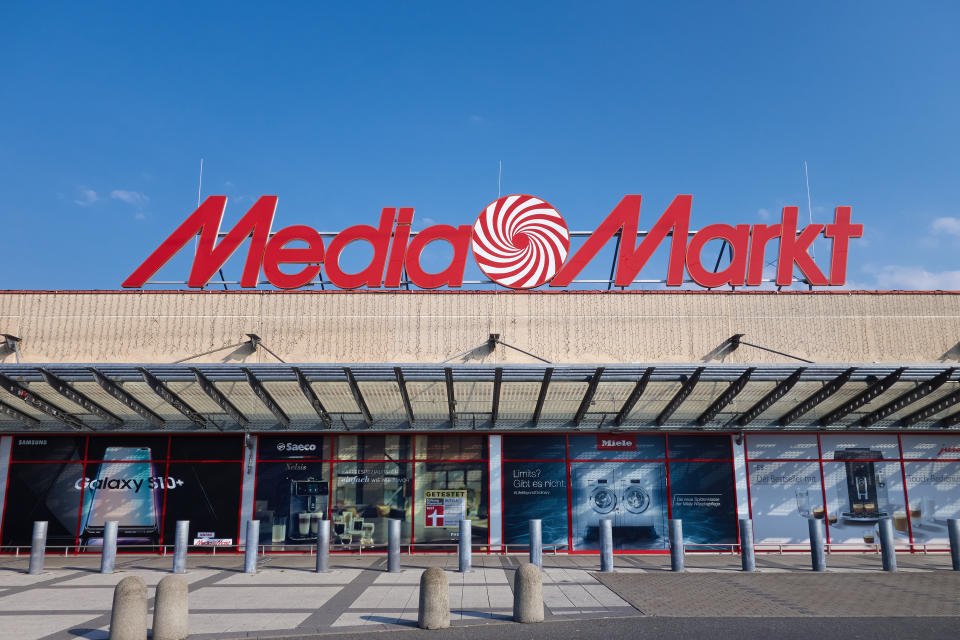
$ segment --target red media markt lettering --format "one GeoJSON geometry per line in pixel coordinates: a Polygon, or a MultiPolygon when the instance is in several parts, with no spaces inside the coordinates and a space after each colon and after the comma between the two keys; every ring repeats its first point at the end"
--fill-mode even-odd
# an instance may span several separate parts
{"type": "Polygon", "coordinates": [[[560,213],[547,202],[532,195],[514,194],[497,199],[482,210],[473,225],[434,225],[412,234],[413,207],[383,208],[377,226],[361,225],[350,226],[334,236],[327,247],[318,231],[306,225],[292,225],[271,233],[278,197],[263,195],[221,239],[220,228],[227,200],[225,196],[210,196],[122,283],[125,288],[140,288],[195,236],[199,236],[187,285],[202,288],[248,238],[249,242],[241,277],[241,287],[256,288],[262,271],[268,282],[281,289],[296,289],[310,284],[324,268],[327,279],[337,288],[400,288],[404,272],[411,283],[421,289],[462,286],[468,254],[472,254],[482,272],[499,285],[515,289],[528,289],[547,284],[551,287],[568,287],[606,243],[620,235],[613,285],[623,287],[631,284],[663,242],[670,238],[666,285],[681,286],[685,274],[702,287],[761,285],[768,243],[778,239],[776,285],[790,285],[796,268],[811,286],[845,285],[849,240],[863,235],[863,225],[851,223],[851,206],[836,207],[832,224],[811,224],[798,229],[798,207],[784,207],[779,224],[712,224],[690,234],[691,195],[677,195],[637,245],[642,196],[626,195],[571,256],[570,233],[560,213]],[[370,263],[358,272],[347,272],[341,267],[340,256],[349,243],[366,241],[374,250],[370,263]],[[431,272],[422,267],[421,255],[429,243],[445,241],[454,249],[451,260],[441,271],[431,272]],[[732,251],[729,266],[715,273],[703,263],[702,251],[710,240],[725,240],[732,251]],[[824,274],[809,252],[813,243],[820,234],[833,241],[828,274],[824,274]]]}

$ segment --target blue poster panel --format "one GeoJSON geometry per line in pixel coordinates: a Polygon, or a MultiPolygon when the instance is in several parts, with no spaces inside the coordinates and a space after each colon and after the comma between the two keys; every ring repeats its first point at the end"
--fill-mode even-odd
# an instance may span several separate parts
{"type": "Polygon", "coordinates": [[[503,462],[503,539],[506,544],[529,544],[529,519],[541,519],[542,544],[566,547],[568,543],[567,494],[566,463],[562,462],[503,462]]]}
{"type": "Polygon", "coordinates": [[[703,545],[710,544],[735,544],[738,540],[736,497],[732,467],[730,462],[672,462],[670,468],[672,515],[673,519],[682,519],[685,544],[703,545]]]}

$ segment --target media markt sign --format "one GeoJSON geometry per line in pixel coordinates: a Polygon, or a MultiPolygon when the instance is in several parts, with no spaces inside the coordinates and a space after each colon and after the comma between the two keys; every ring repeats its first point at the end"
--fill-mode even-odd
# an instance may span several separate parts
{"type": "Polygon", "coordinates": [[[459,527],[459,522],[466,517],[466,508],[467,490],[426,490],[424,494],[425,500],[425,527],[459,527]]]}
{"type": "Polygon", "coordinates": [[[141,288],[178,252],[199,235],[187,286],[203,287],[249,237],[250,241],[240,281],[242,287],[256,288],[262,271],[268,282],[281,289],[294,289],[309,285],[324,270],[328,282],[341,289],[372,288],[399,288],[404,276],[417,288],[462,287],[468,254],[472,254],[480,270],[495,283],[511,289],[530,289],[544,285],[567,288],[608,241],[619,239],[612,285],[625,288],[635,280],[658,247],[670,237],[666,285],[682,286],[685,271],[694,282],[704,287],[761,285],[766,246],[778,239],[776,285],[791,285],[796,267],[812,287],[845,285],[849,239],[863,236],[863,225],[851,223],[851,206],[838,206],[831,224],[809,224],[798,230],[798,207],[784,207],[779,224],[711,224],[693,233],[690,229],[692,195],[678,195],[645,234],[638,234],[642,196],[627,194],[571,256],[570,231],[558,210],[544,200],[531,195],[515,194],[501,197],[485,207],[472,225],[434,225],[412,233],[413,207],[383,208],[378,226],[354,225],[334,235],[326,245],[320,233],[306,225],[293,225],[271,232],[278,198],[263,195],[226,234],[219,233],[227,197],[211,195],[123,283],[123,288],[141,288]],[[360,271],[347,273],[339,261],[344,248],[358,240],[371,244],[374,253],[370,263],[360,271]],[[429,244],[444,241],[454,248],[451,262],[440,272],[426,272],[421,263],[421,254],[429,244]],[[716,272],[704,265],[702,252],[710,240],[724,240],[731,249],[730,265],[716,272]],[[829,270],[824,274],[809,252],[814,240],[821,235],[833,240],[829,270]]]}

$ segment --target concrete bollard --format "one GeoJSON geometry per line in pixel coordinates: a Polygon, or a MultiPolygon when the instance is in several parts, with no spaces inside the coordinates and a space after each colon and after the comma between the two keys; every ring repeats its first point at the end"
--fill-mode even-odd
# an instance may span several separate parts
{"type": "Polygon", "coordinates": [[[960,571],[960,519],[948,519],[947,522],[951,553],[952,567],[954,571],[960,571]]]}
{"type": "Polygon", "coordinates": [[[189,618],[188,595],[189,588],[186,580],[178,575],[170,575],[163,578],[157,586],[152,629],[152,640],[185,640],[189,634],[188,616],[189,618]]]}
{"type": "Polygon", "coordinates": [[[42,573],[44,565],[46,541],[48,526],[48,521],[35,521],[33,525],[30,559],[28,573],[31,575],[37,575],[42,573]]]}
{"type": "Polygon", "coordinates": [[[468,573],[472,571],[472,534],[471,521],[464,519],[459,522],[458,543],[458,553],[459,567],[458,569],[460,573],[468,573]]]}
{"type": "Polygon", "coordinates": [[[147,588],[143,580],[137,576],[128,576],[119,581],[115,588],[110,623],[109,640],[147,640],[147,588]]]}
{"type": "Polygon", "coordinates": [[[388,524],[388,572],[393,573],[400,572],[400,539],[401,521],[397,519],[389,519],[388,524]]]}
{"type": "Polygon", "coordinates": [[[683,572],[685,567],[685,558],[683,538],[682,523],[682,519],[672,519],[668,520],[671,562],[671,571],[676,572],[683,572]]]}
{"type": "Polygon", "coordinates": [[[513,617],[515,622],[526,623],[535,623],[544,621],[544,614],[542,578],[540,569],[532,564],[522,564],[515,573],[513,617]]]}
{"type": "Polygon", "coordinates": [[[321,520],[319,523],[317,541],[316,573],[325,573],[329,571],[330,531],[330,520],[321,520]]]}
{"type": "Polygon", "coordinates": [[[259,520],[250,520],[247,522],[245,546],[245,551],[244,572],[248,574],[255,574],[257,571],[257,563],[259,540],[259,520]]]}
{"type": "Polygon", "coordinates": [[[897,571],[897,565],[894,538],[894,528],[892,518],[886,517],[879,520],[879,534],[881,546],[881,552],[882,566],[884,571],[893,572],[897,571]]]}
{"type": "Polygon", "coordinates": [[[599,523],[600,525],[601,559],[601,572],[614,572],[613,554],[612,523],[612,519],[601,519],[599,523]]]}
{"type": "Polygon", "coordinates": [[[739,528],[741,555],[742,570],[748,572],[756,571],[755,557],[754,538],[752,524],[752,519],[739,519],[739,528]]]}
{"type": "Polygon", "coordinates": [[[826,564],[824,550],[824,533],[821,521],[811,517],[808,521],[808,526],[811,550],[812,571],[821,572],[826,571],[826,564]]]}
{"type": "Polygon", "coordinates": [[[531,519],[529,522],[529,541],[530,543],[529,556],[530,563],[542,570],[542,523],[540,519],[531,519]]]}
{"type": "Polygon", "coordinates": [[[113,574],[116,556],[118,532],[118,521],[109,521],[105,523],[104,530],[101,558],[101,574],[113,574]]]}
{"type": "Polygon", "coordinates": [[[450,612],[448,580],[444,571],[438,567],[432,567],[427,569],[422,573],[420,581],[418,620],[418,627],[424,629],[442,629],[450,626],[450,612]]]}
{"type": "Polygon", "coordinates": [[[189,543],[189,521],[183,520],[176,522],[175,541],[173,564],[173,574],[182,574],[186,573],[186,563],[187,551],[189,543]]]}

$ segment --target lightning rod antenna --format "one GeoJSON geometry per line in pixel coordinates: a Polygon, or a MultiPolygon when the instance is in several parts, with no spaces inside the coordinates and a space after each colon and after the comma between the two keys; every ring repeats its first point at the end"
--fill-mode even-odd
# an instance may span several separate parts
{"type": "Polygon", "coordinates": [[[502,159],[498,163],[498,200],[501,196],[501,191],[502,169],[502,159]]]}
{"type": "MultiPolygon", "coordinates": [[[[808,204],[808,211],[809,223],[813,225],[811,200],[809,180],[807,161],[803,162],[805,175],[806,189],[808,204]]],[[[811,243],[811,257],[815,258],[815,243],[811,243]]]]}

